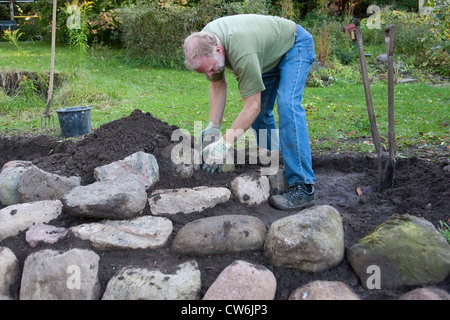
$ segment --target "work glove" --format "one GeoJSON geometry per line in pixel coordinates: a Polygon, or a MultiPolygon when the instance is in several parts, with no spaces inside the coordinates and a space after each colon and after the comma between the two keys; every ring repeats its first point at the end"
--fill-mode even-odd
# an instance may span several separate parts
{"type": "Polygon", "coordinates": [[[213,142],[217,142],[219,138],[221,133],[221,125],[210,121],[207,127],[201,132],[199,137],[198,138],[198,144],[201,145],[206,146],[213,142]]]}
{"type": "Polygon", "coordinates": [[[227,153],[229,149],[234,145],[226,142],[222,137],[217,141],[210,144],[203,149],[202,152],[204,163],[202,167],[202,170],[208,173],[212,174],[217,171],[219,174],[222,170],[222,166],[226,163],[227,153]]]}

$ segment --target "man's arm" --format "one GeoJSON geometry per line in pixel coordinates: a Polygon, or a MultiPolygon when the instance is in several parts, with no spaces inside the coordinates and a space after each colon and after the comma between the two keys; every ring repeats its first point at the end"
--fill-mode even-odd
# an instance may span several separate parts
{"type": "Polygon", "coordinates": [[[239,114],[236,118],[233,124],[230,129],[225,134],[223,138],[228,143],[232,144],[240,137],[244,134],[246,130],[250,128],[254,121],[260,113],[261,105],[261,91],[244,99],[244,104],[243,108],[239,114]]]}
{"type": "Polygon", "coordinates": [[[223,116],[226,103],[227,91],[227,82],[225,77],[225,73],[224,71],[223,78],[217,81],[210,83],[210,116],[209,121],[219,124],[223,123],[222,122],[223,116]]]}
{"type": "Polygon", "coordinates": [[[210,144],[203,149],[202,154],[205,160],[202,169],[206,172],[213,174],[217,169],[221,172],[223,163],[225,163],[228,149],[233,145],[235,141],[241,137],[254,121],[260,112],[261,92],[259,92],[249,97],[244,98],[244,107],[236,118],[231,128],[217,141],[210,144]]]}

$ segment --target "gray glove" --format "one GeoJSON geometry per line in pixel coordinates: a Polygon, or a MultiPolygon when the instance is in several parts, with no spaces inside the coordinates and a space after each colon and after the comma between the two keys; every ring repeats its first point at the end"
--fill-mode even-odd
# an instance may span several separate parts
{"type": "Polygon", "coordinates": [[[221,125],[210,121],[207,127],[201,132],[199,137],[198,138],[198,144],[204,145],[203,146],[203,148],[213,142],[217,142],[221,134],[221,125]]]}

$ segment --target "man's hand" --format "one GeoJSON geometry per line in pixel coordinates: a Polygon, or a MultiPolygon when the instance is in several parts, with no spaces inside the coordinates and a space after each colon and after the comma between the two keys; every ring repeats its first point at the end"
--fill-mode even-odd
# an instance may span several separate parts
{"type": "Polygon", "coordinates": [[[207,127],[201,132],[199,137],[198,138],[198,144],[201,145],[206,146],[213,142],[217,142],[220,136],[221,132],[221,125],[210,121],[207,127]]]}
{"type": "Polygon", "coordinates": [[[212,143],[207,146],[202,150],[202,154],[204,161],[202,168],[202,170],[208,173],[213,174],[216,170],[220,173],[224,164],[226,163],[226,159],[228,150],[233,146],[227,142],[222,138],[217,141],[212,143]]]}

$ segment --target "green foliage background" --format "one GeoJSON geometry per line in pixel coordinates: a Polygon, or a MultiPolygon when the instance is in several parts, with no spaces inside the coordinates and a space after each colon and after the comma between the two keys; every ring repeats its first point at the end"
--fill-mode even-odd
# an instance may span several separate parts
{"type": "MultiPolygon", "coordinates": [[[[162,0],[98,0],[90,2],[78,0],[79,5],[89,4],[90,10],[85,13],[86,25],[84,31],[77,34],[86,36],[86,43],[92,47],[106,46],[125,49],[129,60],[150,65],[154,67],[184,69],[181,47],[183,40],[189,33],[199,30],[210,21],[219,17],[233,14],[250,13],[277,15],[291,19],[301,24],[311,32],[316,42],[316,53],[322,65],[329,67],[338,62],[346,64],[354,49],[351,40],[342,31],[342,27],[352,22],[355,17],[362,19],[363,37],[365,44],[382,47],[384,42],[382,30],[367,29],[364,22],[372,15],[366,11],[370,5],[376,5],[380,8],[381,28],[388,24],[395,24],[397,28],[397,41],[396,54],[401,56],[402,60],[413,66],[439,73],[442,77],[449,77],[450,23],[450,6],[448,0],[428,0],[427,4],[434,7],[433,14],[425,16],[419,14],[419,0],[346,0],[347,6],[343,12],[336,13],[329,10],[327,0],[162,0]]],[[[36,0],[32,3],[16,4],[16,13],[23,15],[35,15],[30,19],[18,18],[21,34],[21,41],[50,40],[52,6],[52,0],[36,0]]],[[[65,11],[66,4],[74,0],[58,1],[57,20],[57,40],[61,43],[70,43],[74,38],[73,30],[68,30],[66,23],[68,17],[65,11]]],[[[0,5],[0,16],[4,18],[8,13],[8,6],[0,5]]]]}

